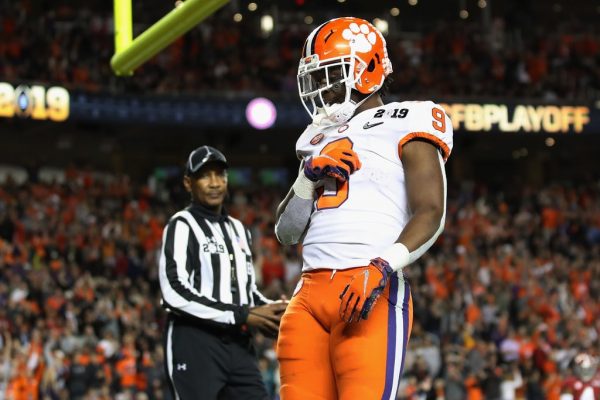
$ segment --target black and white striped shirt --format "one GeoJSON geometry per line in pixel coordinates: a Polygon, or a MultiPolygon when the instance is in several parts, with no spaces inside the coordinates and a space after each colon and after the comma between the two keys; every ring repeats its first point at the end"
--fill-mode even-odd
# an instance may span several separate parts
{"type": "Polygon", "coordinates": [[[198,205],[193,205],[172,216],[164,230],[162,248],[159,264],[159,279],[162,295],[163,306],[170,312],[180,315],[207,320],[223,324],[238,325],[246,321],[249,307],[271,302],[257,290],[251,251],[251,240],[249,232],[240,221],[225,214],[215,215],[198,205]]]}

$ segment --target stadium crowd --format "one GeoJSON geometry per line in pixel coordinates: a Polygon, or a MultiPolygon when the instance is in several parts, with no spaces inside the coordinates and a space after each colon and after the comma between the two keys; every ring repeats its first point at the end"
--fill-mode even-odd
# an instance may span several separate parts
{"type": "MultiPolygon", "coordinates": [[[[114,92],[192,94],[222,91],[273,94],[295,93],[297,65],[304,39],[319,20],[308,26],[300,17],[285,23],[285,30],[276,25],[268,37],[259,33],[258,15],[247,15],[242,24],[232,21],[233,10],[227,8],[186,34],[143,66],[132,78],[117,78],[110,69],[109,61],[114,52],[111,3],[92,1],[80,5],[65,1],[53,2],[52,7],[45,7],[42,2],[21,1],[15,2],[3,0],[0,18],[0,76],[7,82],[42,82],[91,91],[110,90],[114,92]]],[[[597,26],[567,21],[550,29],[535,29],[536,24],[524,22],[516,23],[509,17],[497,17],[484,27],[479,21],[441,22],[423,31],[389,32],[388,46],[395,71],[391,92],[404,97],[430,97],[501,96],[505,98],[533,98],[547,100],[591,101],[600,97],[600,33],[597,26]]],[[[143,7],[138,3],[134,10],[136,34],[170,10],[159,7],[143,7]]]]}
{"type": "MultiPolygon", "coordinates": [[[[558,399],[563,381],[570,373],[571,359],[581,349],[597,355],[600,349],[600,182],[576,184],[567,183],[491,192],[485,186],[464,183],[449,194],[446,232],[430,252],[407,270],[414,297],[414,325],[399,395],[400,399],[476,400],[481,399],[558,399]]],[[[146,185],[132,183],[127,176],[103,175],[66,169],[63,183],[31,179],[19,185],[9,180],[0,185],[0,399],[169,399],[163,367],[161,328],[166,316],[159,306],[157,266],[162,230],[168,216],[188,201],[178,179],[146,185]]],[[[291,293],[300,272],[299,248],[282,248],[273,236],[273,215],[282,194],[279,189],[262,190],[257,185],[254,190],[231,188],[227,209],[253,229],[255,248],[255,265],[263,292],[270,297],[291,293]]],[[[277,399],[278,373],[273,342],[257,335],[256,344],[261,370],[273,399],[277,399]]]]}

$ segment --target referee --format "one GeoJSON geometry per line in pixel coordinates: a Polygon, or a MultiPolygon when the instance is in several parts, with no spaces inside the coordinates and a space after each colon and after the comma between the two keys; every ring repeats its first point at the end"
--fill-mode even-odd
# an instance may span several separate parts
{"type": "Polygon", "coordinates": [[[227,190],[227,160],[221,152],[209,146],[201,146],[189,155],[183,180],[184,187],[191,195],[191,205],[172,216],[164,230],[161,256],[159,263],[159,277],[163,304],[169,315],[165,338],[165,366],[174,399],[195,399],[218,400],[226,399],[263,400],[267,398],[251,339],[251,333],[257,330],[270,337],[277,336],[279,322],[288,301],[271,301],[262,296],[256,287],[249,232],[240,221],[228,215],[223,205],[227,190]]]}

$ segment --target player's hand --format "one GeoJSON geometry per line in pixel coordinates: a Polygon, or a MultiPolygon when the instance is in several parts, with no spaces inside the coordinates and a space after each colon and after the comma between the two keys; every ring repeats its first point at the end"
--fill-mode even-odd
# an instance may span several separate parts
{"type": "Polygon", "coordinates": [[[339,310],[340,318],[347,323],[360,321],[360,319],[367,319],[370,312],[375,305],[376,301],[383,291],[393,271],[388,262],[380,258],[374,258],[367,267],[361,268],[359,272],[352,276],[350,281],[339,296],[341,301],[339,310]]]}
{"type": "Polygon", "coordinates": [[[362,165],[356,152],[346,147],[336,146],[328,146],[328,150],[317,156],[312,156],[307,159],[304,166],[304,173],[309,180],[315,182],[326,177],[332,177],[343,182],[347,180],[351,174],[360,169],[362,165]]]}
{"type": "Polygon", "coordinates": [[[248,318],[246,322],[249,327],[254,328],[261,332],[264,336],[271,338],[277,337],[281,318],[289,302],[286,300],[279,300],[273,303],[250,308],[248,318]]]}

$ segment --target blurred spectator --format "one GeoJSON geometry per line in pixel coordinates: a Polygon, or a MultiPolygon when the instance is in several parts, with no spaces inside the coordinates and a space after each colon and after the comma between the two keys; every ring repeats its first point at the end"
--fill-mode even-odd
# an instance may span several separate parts
{"type": "MultiPolygon", "coordinates": [[[[449,194],[446,234],[420,262],[406,269],[415,295],[413,334],[405,361],[405,374],[398,397],[403,399],[456,398],[464,400],[516,398],[557,400],[575,354],[584,349],[597,356],[599,347],[600,239],[588,233],[600,228],[600,184],[596,181],[555,183],[493,192],[480,184],[466,185],[449,194]],[[560,217],[550,224],[542,211],[551,206],[560,217]]],[[[0,240],[0,399],[43,398],[130,398],[167,399],[161,340],[164,318],[159,302],[156,261],[161,238],[151,227],[150,220],[160,225],[186,200],[173,191],[166,197],[159,193],[144,193],[142,184],[131,182],[128,177],[99,174],[89,170],[84,180],[76,170],[64,185],[42,181],[0,186],[0,209],[12,216],[13,234],[0,240]],[[120,257],[126,268],[117,268],[120,257]]],[[[297,248],[284,249],[272,241],[273,211],[280,199],[278,191],[248,188],[235,195],[246,200],[230,205],[231,214],[244,219],[252,230],[257,254],[264,249],[282,259],[268,287],[269,298],[292,293],[299,268],[297,248]]],[[[278,388],[278,374],[273,341],[258,335],[256,344],[264,379],[275,398],[278,388]]]]}
{"type": "MultiPolygon", "coordinates": [[[[275,24],[286,24],[285,29],[275,29],[269,37],[262,35],[252,14],[245,14],[243,23],[232,22],[233,8],[226,7],[176,41],[142,66],[132,78],[117,78],[108,65],[113,52],[112,3],[91,1],[75,6],[69,1],[60,0],[50,9],[28,1],[15,2],[3,1],[0,31],[4,40],[0,48],[0,76],[9,82],[34,81],[60,84],[69,88],[96,91],[181,94],[202,92],[277,93],[287,94],[296,90],[295,75],[304,37],[315,27],[304,22],[305,14],[281,7],[275,24]]],[[[504,17],[496,16],[485,26],[474,19],[453,23],[447,20],[415,24],[405,20],[401,25],[410,27],[408,32],[397,32],[392,24],[387,40],[395,72],[390,92],[401,96],[426,98],[450,96],[461,97],[469,96],[515,98],[526,97],[549,101],[562,100],[593,101],[600,95],[600,37],[596,26],[564,21],[556,26],[547,20],[544,26],[553,27],[534,31],[532,23],[524,23],[522,5],[504,17]]],[[[145,29],[169,11],[170,2],[152,7],[136,7],[133,12],[136,32],[145,29]]]]}
{"type": "Polygon", "coordinates": [[[517,363],[512,363],[504,366],[502,383],[500,384],[501,394],[501,400],[517,400],[517,389],[521,387],[523,383],[523,380],[517,363]]]}

